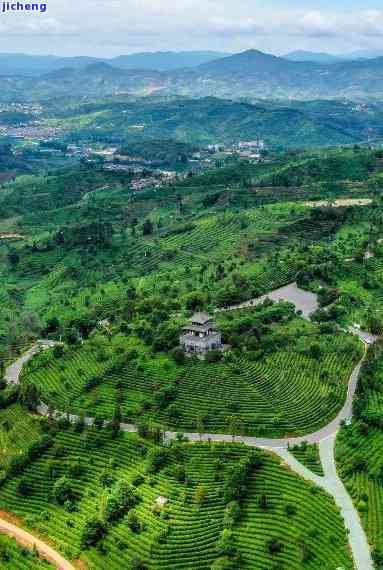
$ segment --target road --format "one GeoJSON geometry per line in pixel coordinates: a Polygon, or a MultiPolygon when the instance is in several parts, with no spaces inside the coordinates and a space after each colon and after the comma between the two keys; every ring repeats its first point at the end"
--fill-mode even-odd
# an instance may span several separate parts
{"type": "MultiPolygon", "coordinates": [[[[276,454],[295,472],[302,477],[313,482],[318,485],[331,495],[341,511],[346,528],[349,532],[349,542],[357,570],[373,570],[373,566],[368,541],[360,520],[359,516],[347,491],[337,474],[334,449],[336,436],[343,420],[352,417],[353,398],[356,390],[362,365],[366,355],[367,346],[376,340],[376,337],[366,336],[365,332],[353,328],[352,333],[358,335],[364,345],[365,349],[363,357],[355,367],[350,377],[345,404],[334,420],[321,429],[311,434],[301,437],[277,439],[259,438],[247,436],[236,436],[228,434],[188,433],[183,434],[191,442],[203,441],[224,442],[241,442],[248,446],[263,448],[276,454]],[[294,458],[287,448],[305,441],[319,446],[321,461],[324,473],[323,477],[316,475],[294,458]]],[[[18,384],[23,365],[41,348],[45,349],[54,346],[55,342],[40,341],[6,369],[5,378],[8,383],[18,384]]],[[[121,423],[121,430],[127,432],[137,432],[137,428],[134,424],[121,423]]],[[[174,440],[177,436],[177,432],[167,431],[163,434],[166,440],[174,440]]],[[[43,415],[48,415],[48,407],[42,402],[38,408],[38,412],[43,415]]],[[[69,418],[72,423],[78,420],[78,416],[72,414],[69,418]]],[[[93,418],[85,418],[87,425],[93,425],[93,418]]],[[[57,410],[54,414],[57,417],[64,415],[57,410]]],[[[62,568],[72,568],[70,565],[62,568]]]]}
{"type": "Polygon", "coordinates": [[[242,303],[223,308],[216,309],[215,312],[226,312],[241,309],[250,308],[262,303],[266,300],[271,300],[275,302],[284,301],[289,302],[294,304],[297,310],[302,312],[302,317],[309,320],[311,314],[317,310],[319,306],[318,302],[317,295],[308,291],[302,289],[298,287],[297,283],[293,282],[283,287],[277,289],[259,297],[251,299],[242,303]]]}
{"type": "Polygon", "coordinates": [[[54,565],[60,570],[75,570],[74,566],[50,546],[41,540],[37,538],[28,532],[13,524],[1,518],[0,519],[0,532],[16,539],[18,543],[31,549],[35,546],[41,557],[47,560],[54,565]]]}

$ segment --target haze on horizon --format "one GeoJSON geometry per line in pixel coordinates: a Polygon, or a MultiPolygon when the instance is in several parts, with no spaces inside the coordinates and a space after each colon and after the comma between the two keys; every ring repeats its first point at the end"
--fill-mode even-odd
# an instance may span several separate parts
{"type": "Polygon", "coordinates": [[[34,54],[83,55],[108,57],[140,51],[193,50],[211,50],[236,52],[251,48],[279,54],[299,49],[336,53],[349,52],[359,49],[381,49],[383,33],[383,8],[380,0],[367,0],[363,3],[352,0],[339,0],[335,3],[328,0],[307,1],[295,0],[293,4],[287,0],[269,0],[266,8],[263,0],[238,0],[234,3],[230,0],[177,0],[79,0],[75,3],[70,3],[66,0],[47,0],[48,8],[47,13],[12,13],[0,15],[0,52],[21,52],[34,54]]]}

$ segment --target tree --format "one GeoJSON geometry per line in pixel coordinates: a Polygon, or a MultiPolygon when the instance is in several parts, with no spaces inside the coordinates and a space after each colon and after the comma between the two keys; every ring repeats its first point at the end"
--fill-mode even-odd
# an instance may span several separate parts
{"type": "Polygon", "coordinates": [[[58,504],[63,505],[67,500],[71,500],[74,497],[72,481],[66,476],[61,476],[55,483],[53,487],[53,494],[54,498],[58,504]]]}
{"type": "Polygon", "coordinates": [[[129,527],[133,532],[137,533],[141,531],[142,527],[142,525],[135,511],[134,510],[130,510],[127,517],[126,521],[129,527]]]}
{"type": "Polygon", "coordinates": [[[20,259],[20,257],[16,251],[12,250],[8,253],[8,260],[12,268],[15,268],[18,263],[19,263],[20,259]]]}
{"type": "Polygon", "coordinates": [[[207,494],[206,488],[203,484],[199,484],[195,489],[194,498],[195,503],[200,507],[204,502],[206,498],[207,494]]]}
{"type": "Polygon", "coordinates": [[[113,439],[117,438],[118,435],[120,431],[120,426],[122,419],[121,409],[119,404],[116,404],[114,411],[113,417],[109,425],[109,426],[111,430],[111,435],[113,439]]]}
{"type": "Polygon", "coordinates": [[[174,348],[170,353],[173,359],[176,363],[177,364],[181,365],[184,364],[185,360],[185,354],[183,350],[179,348],[174,348]]]}
{"type": "Polygon", "coordinates": [[[236,570],[239,568],[237,563],[229,558],[228,556],[221,556],[213,562],[212,567],[211,565],[211,570],[236,570]]]}
{"type": "Polygon", "coordinates": [[[235,552],[233,531],[229,529],[225,528],[222,532],[217,542],[217,549],[219,554],[222,555],[232,556],[235,552]]]}
{"type": "MultiPolygon", "coordinates": [[[[53,318],[48,320],[46,326],[45,331],[47,334],[54,333],[58,331],[60,327],[60,322],[58,318],[57,317],[53,317],[53,318]]],[[[56,346],[55,349],[60,347],[56,346]]],[[[54,352],[54,353],[56,357],[55,350],[54,352]]]]}
{"type": "Polygon", "coordinates": [[[38,388],[32,383],[27,382],[22,384],[21,387],[20,394],[19,398],[22,404],[26,406],[30,411],[35,411],[40,403],[40,392],[38,388]]]}
{"type": "Polygon", "coordinates": [[[144,236],[151,235],[153,232],[153,225],[150,219],[147,219],[143,224],[143,234],[144,236]]]}
{"type": "Polygon", "coordinates": [[[156,473],[162,469],[165,465],[168,459],[169,455],[169,449],[163,448],[158,449],[154,448],[148,452],[147,457],[147,464],[146,469],[148,473],[156,473]]]}
{"type": "Polygon", "coordinates": [[[96,416],[94,420],[94,427],[99,430],[103,428],[104,424],[104,419],[102,417],[98,416],[96,416]]]}
{"type": "Polygon", "coordinates": [[[56,359],[57,359],[61,358],[64,354],[64,346],[62,345],[57,345],[54,347],[53,354],[56,359]]]}
{"type": "Polygon", "coordinates": [[[273,554],[277,554],[282,551],[283,547],[283,545],[281,541],[277,538],[270,538],[267,542],[266,544],[268,552],[273,555],[273,554]]]}
{"type": "Polygon", "coordinates": [[[236,521],[240,518],[241,512],[240,505],[238,501],[231,501],[231,502],[227,504],[224,515],[224,525],[227,527],[232,527],[236,521]]]}
{"type": "Polygon", "coordinates": [[[130,570],[147,570],[148,566],[146,564],[144,560],[138,557],[133,557],[130,562],[130,570]]]}
{"type": "Polygon", "coordinates": [[[95,517],[86,521],[83,529],[81,539],[81,548],[88,548],[95,545],[103,538],[106,533],[106,528],[102,521],[96,517],[95,517]]]}
{"type": "Polygon", "coordinates": [[[104,512],[105,521],[110,522],[116,521],[127,511],[135,506],[138,502],[138,498],[132,486],[125,481],[121,480],[114,485],[106,501],[104,512]]]}
{"type": "Polygon", "coordinates": [[[76,433],[81,433],[84,431],[85,427],[85,414],[83,413],[81,413],[77,418],[76,420],[74,429],[76,433]]]}

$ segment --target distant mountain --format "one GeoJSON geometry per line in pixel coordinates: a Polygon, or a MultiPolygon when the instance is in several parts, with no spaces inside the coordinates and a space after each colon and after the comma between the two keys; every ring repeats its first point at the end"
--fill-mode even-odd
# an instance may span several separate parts
{"type": "Polygon", "coordinates": [[[216,96],[227,99],[312,100],[319,99],[380,100],[383,96],[383,57],[326,63],[311,61],[295,61],[254,50],[248,50],[241,53],[220,58],[192,67],[185,67],[164,71],[138,66],[137,60],[129,60],[130,56],[106,60],[87,58],[66,58],[59,61],[66,66],[57,66],[57,61],[49,61],[49,70],[39,76],[23,77],[19,75],[0,78],[0,101],[20,99],[34,100],[44,97],[76,95],[92,97],[127,93],[135,96],[154,94],[197,97],[216,96]],[[129,68],[128,60],[135,66],[129,68]],[[116,67],[117,59],[122,66],[116,67]]]}
{"type": "Polygon", "coordinates": [[[353,52],[342,55],[342,59],[347,60],[368,59],[375,59],[373,58],[383,57],[383,50],[358,50],[353,52]]]}
{"type": "Polygon", "coordinates": [[[208,62],[227,56],[228,54],[220,52],[208,51],[184,51],[182,52],[146,52],[120,56],[109,60],[110,64],[123,69],[148,69],[160,71],[168,71],[183,68],[188,68],[195,67],[208,62]]]}
{"type": "Polygon", "coordinates": [[[227,55],[226,53],[210,51],[185,51],[181,52],[146,52],[120,56],[108,59],[83,56],[70,57],[46,56],[40,56],[6,53],[0,54],[0,75],[8,75],[39,76],[63,68],[83,69],[93,63],[106,63],[115,67],[128,70],[135,69],[142,69],[158,71],[168,71],[183,68],[191,68],[227,55]]]}
{"type": "Polygon", "coordinates": [[[269,72],[292,69],[293,64],[286,59],[262,52],[254,49],[250,49],[243,52],[215,60],[199,66],[195,71],[201,73],[216,75],[224,75],[229,73],[237,75],[250,73],[269,72]]]}
{"type": "MultiPolygon", "coordinates": [[[[36,56],[24,54],[19,54],[5,53],[0,55],[0,75],[27,75],[27,76],[43,74],[53,68],[61,58],[53,56],[36,56]]],[[[61,67],[65,67],[64,63],[61,67]]]]}
{"type": "Polygon", "coordinates": [[[305,62],[328,63],[336,63],[346,59],[341,56],[338,56],[331,54],[319,52],[313,52],[301,50],[297,50],[289,53],[283,56],[285,60],[286,59],[297,62],[305,62]]]}
{"type": "Polygon", "coordinates": [[[337,63],[321,63],[309,61],[293,61],[254,50],[248,50],[239,54],[215,60],[192,69],[173,72],[171,80],[165,88],[165,92],[177,93],[192,96],[217,96],[229,98],[300,99],[346,98],[351,100],[379,98],[383,97],[383,57],[370,60],[359,59],[355,61],[341,61],[337,63]]]}

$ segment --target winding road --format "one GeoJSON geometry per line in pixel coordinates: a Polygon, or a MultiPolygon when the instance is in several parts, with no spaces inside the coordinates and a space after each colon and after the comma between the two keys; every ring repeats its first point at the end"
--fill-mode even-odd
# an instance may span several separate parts
{"type": "MultiPolygon", "coordinates": [[[[227,434],[191,433],[184,434],[190,442],[204,441],[227,442],[238,441],[248,446],[262,448],[278,455],[289,468],[305,479],[311,481],[319,486],[332,496],[335,502],[340,509],[348,534],[349,542],[354,560],[356,570],[374,570],[368,541],[358,514],[348,493],[337,473],[334,451],[336,436],[343,420],[351,418],[353,399],[357,386],[361,368],[366,355],[366,349],[368,345],[374,342],[377,338],[357,329],[352,329],[352,333],[358,335],[365,347],[364,355],[351,374],[345,404],[334,420],[320,430],[306,436],[280,439],[267,439],[245,436],[236,436],[227,434]],[[300,463],[289,451],[288,447],[305,441],[312,444],[318,444],[324,476],[318,476],[300,463]]],[[[53,347],[56,343],[52,341],[39,341],[32,348],[6,369],[5,378],[8,384],[17,384],[24,364],[36,354],[39,350],[53,347]]],[[[69,562],[65,561],[65,566],[61,556],[53,551],[55,558],[54,562],[60,568],[73,569],[69,562]]],[[[127,432],[137,432],[137,428],[134,424],[121,423],[121,430],[127,432]]],[[[167,431],[163,434],[166,440],[174,440],[177,436],[177,432],[167,431]]],[[[38,408],[38,412],[43,415],[48,415],[48,407],[42,402],[38,408]]],[[[52,549],[42,542],[41,553],[47,555],[48,549],[52,554],[52,549]]],[[[27,533],[32,545],[36,543],[37,539],[27,533]]],[[[3,524],[7,522],[0,518],[0,532],[3,532],[3,524]]],[[[86,418],[87,425],[93,425],[93,418],[86,418]]],[[[79,417],[71,414],[70,421],[75,422],[79,417]]],[[[55,411],[54,416],[61,416],[63,412],[55,411]]],[[[18,536],[14,535],[17,540],[18,536]]]]}

